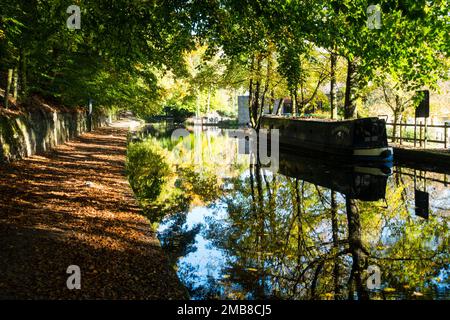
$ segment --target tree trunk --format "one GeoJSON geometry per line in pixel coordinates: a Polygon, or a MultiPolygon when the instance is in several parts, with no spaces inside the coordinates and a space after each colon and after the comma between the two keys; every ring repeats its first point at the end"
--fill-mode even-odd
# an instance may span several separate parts
{"type": "Polygon", "coordinates": [[[257,120],[256,122],[257,122],[256,128],[259,130],[262,117],[266,104],[266,98],[268,91],[269,93],[270,85],[271,75],[272,57],[270,53],[268,54],[267,61],[266,75],[263,92],[262,94],[260,108],[257,120]]]}
{"type": "Polygon", "coordinates": [[[11,89],[13,74],[13,69],[8,69],[7,83],[6,86],[4,97],[4,103],[6,110],[9,106],[9,96],[11,89]]]}
{"type": "MultiPolygon", "coordinates": [[[[304,114],[305,110],[303,109],[305,108],[304,101],[305,101],[304,98],[304,93],[303,82],[301,82],[300,89],[300,100],[301,100],[299,104],[297,105],[300,105],[300,109],[299,112],[300,114],[304,114]]],[[[297,97],[297,92],[296,95],[297,97]]]]}
{"type": "Polygon", "coordinates": [[[26,97],[28,93],[27,80],[27,68],[26,55],[23,49],[20,50],[19,61],[19,77],[20,83],[19,85],[21,90],[20,91],[21,99],[25,98],[26,97]]]}
{"type": "MultiPolygon", "coordinates": [[[[253,88],[253,76],[251,76],[249,80],[249,91],[248,108],[250,123],[251,123],[253,127],[254,125],[252,117],[253,99],[254,99],[253,88]]],[[[253,57],[252,57],[250,69],[251,74],[253,74],[254,68],[254,62],[255,58],[253,57]]]]}
{"type": "Polygon", "coordinates": [[[337,109],[335,105],[336,92],[335,91],[336,78],[335,71],[337,59],[337,55],[333,53],[331,53],[331,58],[330,79],[330,103],[331,115],[331,119],[336,119],[337,117],[337,109]]]}
{"type": "Polygon", "coordinates": [[[292,90],[290,91],[291,103],[291,109],[292,107],[291,112],[292,114],[296,114],[297,110],[297,105],[295,99],[295,94],[296,94],[294,90],[292,90]]]}
{"type": "Polygon", "coordinates": [[[292,97],[293,112],[294,116],[295,116],[299,114],[298,103],[298,90],[297,86],[294,90],[293,99],[292,97]]]}
{"type": "Polygon", "coordinates": [[[352,95],[353,77],[355,67],[353,62],[349,59],[347,59],[348,63],[347,66],[346,87],[345,92],[344,113],[344,117],[345,119],[349,119],[354,117],[355,107],[352,95]]]}
{"type": "Polygon", "coordinates": [[[397,128],[397,124],[399,116],[398,112],[396,111],[398,110],[394,111],[393,129],[392,136],[392,142],[396,142],[397,128]]]}
{"type": "Polygon", "coordinates": [[[350,199],[348,195],[346,195],[346,209],[348,225],[348,238],[349,248],[352,258],[352,268],[349,283],[349,299],[353,299],[353,282],[355,284],[357,295],[359,300],[367,299],[368,295],[367,291],[363,284],[362,278],[363,266],[364,268],[365,251],[362,244],[360,219],[357,206],[355,199],[350,199]]]}
{"type": "MultiPolygon", "coordinates": [[[[331,200],[330,198],[331,206],[331,214],[332,232],[332,236],[334,253],[337,254],[339,247],[339,230],[338,219],[337,214],[338,210],[336,198],[336,192],[331,190],[331,200]]],[[[334,260],[333,274],[334,294],[336,300],[340,296],[340,292],[339,275],[340,274],[339,267],[340,260],[337,255],[334,260]]]]}
{"type": "Polygon", "coordinates": [[[17,102],[18,94],[18,82],[19,78],[18,69],[17,67],[14,68],[13,85],[13,96],[16,100],[17,102]]]}
{"type": "Polygon", "coordinates": [[[208,90],[207,105],[207,114],[211,113],[210,112],[210,108],[211,92],[211,86],[209,86],[208,90]]]}
{"type": "Polygon", "coordinates": [[[196,107],[196,116],[199,117],[200,117],[200,92],[197,91],[196,107]]]}
{"type": "Polygon", "coordinates": [[[252,116],[253,100],[253,78],[250,78],[249,83],[249,94],[248,105],[248,109],[250,122],[253,126],[252,116]]]}
{"type": "Polygon", "coordinates": [[[325,262],[324,261],[320,261],[315,271],[312,282],[311,287],[311,299],[317,299],[317,297],[316,290],[319,276],[323,268],[325,262]]]}
{"type": "Polygon", "coordinates": [[[258,117],[259,102],[260,92],[260,82],[261,81],[257,80],[255,86],[255,92],[253,101],[252,112],[252,119],[253,127],[256,128],[258,123],[257,119],[258,117]]]}
{"type": "Polygon", "coordinates": [[[255,85],[253,100],[251,119],[254,128],[257,128],[258,122],[258,114],[260,101],[261,89],[261,59],[262,58],[258,57],[256,63],[256,77],[257,79],[255,85]]]}
{"type": "Polygon", "coordinates": [[[274,90],[271,90],[271,101],[269,105],[269,114],[272,114],[273,112],[274,105],[275,103],[275,99],[274,90]]]}

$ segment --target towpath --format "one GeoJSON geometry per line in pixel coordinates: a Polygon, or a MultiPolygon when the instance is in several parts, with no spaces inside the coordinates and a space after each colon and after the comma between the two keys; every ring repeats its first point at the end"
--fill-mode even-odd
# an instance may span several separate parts
{"type": "Polygon", "coordinates": [[[180,284],[173,269],[169,267],[155,234],[151,230],[148,220],[141,213],[125,176],[124,167],[126,151],[126,136],[132,121],[125,119],[112,125],[81,136],[45,154],[38,155],[10,164],[0,166],[0,298],[7,299],[21,298],[32,299],[179,299],[185,297],[185,290],[180,284]],[[67,269],[70,265],[79,266],[81,273],[81,290],[69,290],[66,284],[68,278],[67,269]]]}

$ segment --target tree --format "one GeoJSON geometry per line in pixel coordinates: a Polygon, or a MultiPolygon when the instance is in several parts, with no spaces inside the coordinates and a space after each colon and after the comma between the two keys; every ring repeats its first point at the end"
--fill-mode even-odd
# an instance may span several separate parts
{"type": "Polygon", "coordinates": [[[381,86],[381,89],[383,93],[384,100],[393,113],[393,123],[392,142],[396,142],[397,130],[397,126],[402,117],[406,111],[414,105],[414,94],[403,91],[400,84],[393,84],[392,82],[384,81],[381,86]]]}
{"type": "Polygon", "coordinates": [[[443,0],[430,3],[423,1],[405,1],[394,4],[388,1],[378,1],[382,12],[382,23],[380,29],[369,29],[367,25],[367,1],[323,1],[322,19],[318,21],[320,28],[323,32],[319,35],[319,43],[326,48],[334,48],[333,52],[347,60],[346,89],[344,107],[344,117],[349,118],[355,116],[357,102],[370,80],[374,82],[379,75],[385,76],[386,70],[404,74],[403,80],[409,82],[411,89],[426,85],[435,86],[437,79],[443,77],[446,69],[443,65],[443,56],[448,55],[448,46],[444,34],[449,25],[444,22],[449,19],[445,13],[443,0]],[[376,73],[377,69],[385,72],[376,73]]]}
{"type": "Polygon", "coordinates": [[[65,24],[67,1],[18,1],[10,5],[2,6],[2,42],[0,50],[0,62],[3,67],[7,60],[12,69],[18,70],[22,100],[31,94],[38,94],[68,105],[83,105],[90,98],[96,101],[96,105],[108,107],[115,106],[123,108],[136,107],[138,113],[143,114],[142,106],[152,108],[151,100],[156,100],[157,86],[154,68],[169,68],[179,69],[183,64],[182,53],[193,44],[187,5],[183,2],[163,1],[155,3],[136,1],[88,1],[81,4],[82,26],[80,30],[68,30],[65,24]]]}

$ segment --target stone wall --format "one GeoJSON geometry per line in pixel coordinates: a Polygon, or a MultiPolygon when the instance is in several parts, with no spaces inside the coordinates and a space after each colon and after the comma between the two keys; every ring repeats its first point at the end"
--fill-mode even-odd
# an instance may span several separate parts
{"type": "MultiPolygon", "coordinates": [[[[86,113],[77,111],[71,112],[51,111],[36,109],[27,113],[0,113],[0,163],[10,162],[16,160],[38,153],[46,151],[75,137],[87,131],[88,127],[88,123],[86,113]]],[[[97,116],[93,117],[93,128],[105,125],[111,120],[111,116],[97,116]]]]}

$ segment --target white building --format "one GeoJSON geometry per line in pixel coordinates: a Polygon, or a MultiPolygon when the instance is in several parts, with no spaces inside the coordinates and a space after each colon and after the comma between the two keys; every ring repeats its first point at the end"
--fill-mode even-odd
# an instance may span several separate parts
{"type": "Polygon", "coordinates": [[[249,96],[238,96],[238,124],[241,125],[245,125],[249,123],[250,123],[249,106],[249,96]]]}

